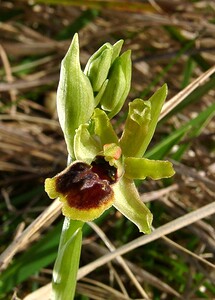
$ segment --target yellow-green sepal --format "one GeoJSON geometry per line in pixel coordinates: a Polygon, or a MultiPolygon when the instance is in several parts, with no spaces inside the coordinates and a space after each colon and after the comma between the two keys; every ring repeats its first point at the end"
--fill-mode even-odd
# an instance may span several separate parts
{"type": "Polygon", "coordinates": [[[166,98],[167,94],[167,85],[165,84],[156,92],[153,95],[149,100],[145,101],[140,99],[136,99],[129,104],[129,112],[125,123],[125,127],[122,136],[120,140],[120,145],[122,149],[124,155],[130,157],[142,157],[144,154],[152,138],[157,124],[161,109],[166,98]]]}
{"type": "Polygon", "coordinates": [[[141,200],[138,192],[135,186],[133,181],[124,177],[113,186],[115,198],[113,206],[122,213],[126,217],[138,227],[140,231],[149,234],[151,231],[151,226],[153,218],[152,214],[149,210],[141,200]]]}
{"type": "Polygon", "coordinates": [[[144,179],[147,177],[149,177],[155,180],[157,180],[163,178],[168,178],[174,175],[175,173],[172,163],[168,161],[152,160],[147,159],[145,158],[141,158],[128,157],[124,158],[124,168],[125,172],[124,176],[127,178],[132,179],[144,179]]]}

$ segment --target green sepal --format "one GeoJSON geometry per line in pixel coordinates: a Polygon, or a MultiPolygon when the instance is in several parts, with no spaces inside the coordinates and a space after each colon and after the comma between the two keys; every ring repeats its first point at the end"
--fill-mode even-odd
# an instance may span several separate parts
{"type": "Polygon", "coordinates": [[[117,114],[121,109],[125,101],[130,89],[131,79],[131,51],[129,50],[125,52],[119,57],[117,57],[111,67],[110,72],[108,76],[108,83],[100,102],[102,109],[110,113],[108,115],[110,119],[117,114]]]}
{"type": "Polygon", "coordinates": [[[92,88],[89,80],[86,75],[82,72],[80,64],[79,55],[79,47],[78,36],[76,33],[73,38],[72,42],[67,53],[61,63],[60,79],[57,92],[57,108],[59,120],[61,126],[64,133],[65,139],[67,146],[69,154],[73,157],[74,155],[73,146],[75,131],[79,126],[81,124],[88,122],[93,112],[94,108],[94,97],[92,88]]]}
{"type": "Polygon", "coordinates": [[[174,175],[175,173],[171,162],[165,161],[155,160],[151,160],[144,158],[125,157],[124,162],[124,168],[125,172],[124,176],[127,178],[132,179],[144,179],[147,177],[149,177],[155,180],[157,180],[163,178],[168,178],[174,175]]]}
{"type": "Polygon", "coordinates": [[[148,101],[144,101],[140,99],[136,99],[129,103],[129,110],[127,118],[125,123],[125,127],[122,136],[120,140],[120,145],[123,151],[123,155],[128,157],[132,156],[136,157],[141,156],[142,150],[141,152],[141,147],[143,147],[144,139],[149,129],[149,124],[151,120],[151,103],[148,101]]]}
{"type": "Polygon", "coordinates": [[[110,43],[106,43],[100,47],[89,59],[85,68],[84,72],[88,77],[89,78],[94,92],[98,92],[100,89],[102,85],[107,78],[112,61],[113,47],[110,43]]]}
{"type": "Polygon", "coordinates": [[[149,100],[151,104],[151,120],[149,125],[149,129],[144,139],[144,143],[141,150],[141,156],[143,156],[153,136],[157,125],[161,110],[165,101],[167,96],[168,90],[167,84],[164,84],[161,88],[156,91],[149,100]]]}
{"type": "Polygon", "coordinates": [[[97,141],[95,136],[94,138],[93,136],[89,131],[89,125],[87,124],[83,124],[79,126],[79,127],[76,131],[75,137],[74,140],[74,150],[75,158],[78,160],[83,161],[89,164],[91,164],[92,161],[95,157],[102,149],[102,147],[99,142],[97,138],[97,141]]]}
{"type": "Polygon", "coordinates": [[[94,113],[92,117],[92,125],[95,135],[97,135],[98,136],[100,140],[102,145],[114,143],[118,145],[118,138],[106,113],[98,108],[94,110],[94,113]]]}
{"type": "Polygon", "coordinates": [[[122,177],[113,187],[115,198],[113,206],[118,210],[138,227],[140,231],[149,234],[151,231],[151,225],[153,217],[149,210],[141,200],[138,192],[132,180],[122,177]]]}
{"type": "Polygon", "coordinates": [[[122,149],[124,155],[130,157],[142,157],[144,154],[153,136],[163,104],[166,98],[167,92],[167,86],[165,83],[158,91],[154,93],[152,97],[148,101],[144,101],[140,99],[136,99],[129,104],[129,112],[125,123],[125,127],[122,136],[120,140],[120,145],[122,149]]]}

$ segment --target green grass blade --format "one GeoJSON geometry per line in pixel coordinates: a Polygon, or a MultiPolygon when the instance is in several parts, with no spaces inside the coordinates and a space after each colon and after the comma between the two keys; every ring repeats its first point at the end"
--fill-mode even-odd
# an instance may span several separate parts
{"type": "MultiPolygon", "coordinates": [[[[38,241],[33,244],[28,250],[23,253],[17,258],[15,258],[11,264],[0,274],[0,299],[5,299],[5,295],[15,287],[24,281],[28,278],[36,273],[40,272],[41,269],[46,267],[55,261],[59,245],[59,241],[61,234],[62,222],[60,222],[50,231],[46,234],[38,241]]],[[[100,225],[106,219],[109,214],[109,210],[105,211],[103,215],[94,222],[100,225]]],[[[88,236],[92,231],[91,227],[86,224],[83,228],[83,235],[88,236]]],[[[61,241],[61,247],[64,243],[64,239],[62,236],[61,241]]],[[[73,230],[76,228],[74,226],[73,230]]]]}
{"type": "MultiPolygon", "coordinates": [[[[182,46],[183,46],[190,43],[190,41],[183,36],[178,29],[178,28],[171,26],[164,26],[164,27],[171,37],[172,38],[179,42],[181,45],[182,46]]],[[[210,67],[210,66],[206,60],[201,56],[202,55],[198,53],[196,54],[192,54],[190,55],[196,62],[201,68],[204,71],[208,70],[210,67]]],[[[192,41],[195,42],[195,40],[192,41]]]]}
{"type": "Polygon", "coordinates": [[[24,252],[19,258],[15,259],[13,263],[4,271],[0,275],[0,299],[5,299],[5,294],[10,291],[16,286],[32,275],[39,271],[42,267],[47,266],[55,260],[57,252],[62,224],[61,225],[61,221],[57,226],[44,237],[32,246],[29,251],[24,252]]]}
{"type": "Polygon", "coordinates": [[[206,94],[212,89],[214,89],[215,85],[215,75],[211,76],[210,80],[208,81],[204,84],[200,86],[196,89],[183,101],[174,109],[162,119],[162,123],[166,121],[166,120],[180,111],[181,111],[189,105],[198,101],[206,94]]]}
{"type": "MultiPolygon", "coordinates": [[[[198,137],[202,130],[203,130],[210,120],[215,114],[215,104],[213,104],[200,114],[199,116],[201,115],[201,117],[199,117],[199,122],[193,122],[192,130],[190,130],[187,136],[188,139],[191,140],[194,138],[198,137]]],[[[171,157],[173,159],[179,161],[183,155],[186,150],[190,147],[192,141],[190,142],[185,142],[184,144],[180,145],[178,149],[171,157]]]]}
{"type": "MultiPolygon", "coordinates": [[[[179,129],[176,130],[171,134],[167,137],[166,137],[158,144],[146,153],[146,157],[152,159],[161,159],[163,158],[169,153],[173,146],[177,144],[183,137],[185,135],[191,138],[198,135],[202,128],[209,119],[214,115],[215,111],[215,104],[213,104],[210,106],[202,112],[194,119],[188,122],[183,126],[179,129]]],[[[182,155],[184,152],[183,150],[182,155]]]]}
{"type": "Polygon", "coordinates": [[[186,63],[184,71],[184,75],[183,80],[181,85],[181,89],[184,89],[190,82],[191,77],[194,69],[196,65],[195,61],[191,58],[188,58],[187,62],[186,63]]]}
{"type": "Polygon", "coordinates": [[[183,54],[189,49],[193,46],[193,41],[190,41],[190,42],[183,46],[178,52],[175,57],[170,60],[170,61],[162,70],[148,86],[140,95],[139,97],[141,98],[145,98],[148,95],[152,88],[156,86],[164,77],[168,72],[178,61],[183,54]]]}

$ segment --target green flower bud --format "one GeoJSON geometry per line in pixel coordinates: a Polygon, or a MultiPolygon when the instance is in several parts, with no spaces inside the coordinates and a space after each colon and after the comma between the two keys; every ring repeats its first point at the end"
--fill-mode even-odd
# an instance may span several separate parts
{"type": "Polygon", "coordinates": [[[120,40],[116,42],[112,47],[113,47],[112,62],[112,64],[119,55],[122,47],[122,46],[124,42],[123,40],[120,40]]]}
{"type": "Polygon", "coordinates": [[[94,92],[100,92],[100,88],[102,91],[98,99],[100,99],[101,94],[103,93],[104,87],[104,83],[106,80],[108,76],[109,71],[112,64],[119,55],[123,44],[123,40],[120,40],[113,45],[113,47],[110,43],[106,43],[97,50],[89,59],[85,68],[84,72],[88,77],[89,78],[94,92]]]}
{"type": "Polygon", "coordinates": [[[108,76],[108,82],[105,90],[102,96],[100,103],[103,110],[110,112],[108,115],[110,119],[117,114],[121,109],[125,101],[130,89],[131,79],[131,51],[129,50],[125,52],[119,57],[117,57],[111,67],[110,72],[108,76]]]}
{"type": "Polygon", "coordinates": [[[95,103],[93,92],[90,82],[87,76],[82,72],[80,64],[79,55],[79,47],[78,36],[76,33],[73,38],[72,42],[68,51],[62,62],[61,66],[60,79],[57,92],[57,107],[59,119],[60,124],[64,133],[65,139],[70,156],[74,158],[74,152],[73,148],[75,131],[79,126],[81,124],[88,122],[93,112],[95,103]]]}
{"type": "Polygon", "coordinates": [[[95,52],[90,58],[85,68],[84,72],[88,77],[89,78],[94,92],[98,92],[106,79],[111,65],[112,59],[113,48],[111,44],[107,43],[106,43],[95,52]]]}

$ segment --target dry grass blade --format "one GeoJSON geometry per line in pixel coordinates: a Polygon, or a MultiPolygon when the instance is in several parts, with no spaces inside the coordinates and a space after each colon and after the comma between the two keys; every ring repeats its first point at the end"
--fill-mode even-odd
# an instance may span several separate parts
{"type": "MultiPolygon", "coordinates": [[[[120,256],[116,258],[132,282],[139,292],[145,299],[149,299],[149,297],[137,280],[133,273],[132,273],[130,269],[123,258],[120,256]]],[[[91,222],[89,224],[93,229],[100,237],[104,242],[111,252],[117,250],[101,229],[95,224],[91,222]]]]}
{"type": "Polygon", "coordinates": [[[170,186],[162,189],[159,189],[159,190],[146,193],[144,193],[141,195],[141,199],[144,203],[158,199],[165,195],[169,195],[167,194],[173,191],[175,191],[179,189],[179,185],[178,184],[174,184],[170,186]]]}
{"type": "Polygon", "coordinates": [[[87,278],[83,278],[82,281],[86,283],[88,283],[84,285],[87,288],[85,289],[87,290],[81,289],[81,287],[82,285],[83,287],[83,283],[78,283],[77,287],[77,291],[78,291],[86,295],[92,299],[98,299],[98,300],[102,299],[106,300],[108,298],[119,300],[118,299],[126,300],[130,300],[130,298],[128,296],[124,295],[118,291],[96,280],[91,279],[87,278]],[[91,297],[89,293],[88,294],[88,290],[94,291],[94,289],[96,293],[91,295],[91,297]],[[99,294],[98,292],[100,292],[100,296],[99,294]],[[102,297],[103,295],[103,299],[102,297]]]}
{"type": "Polygon", "coordinates": [[[197,221],[202,219],[215,213],[215,202],[207,205],[176,219],[154,230],[150,235],[146,235],[138,238],[127,244],[119,248],[115,251],[106,255],[87,265],[79,269],[78,275],[78,279],[82,278],[97,268],[101,266],[115,258],[120,255],[122,255],[139,247],[149,243],[165,235],[169,234],[189,225],[197,221]]]}
{"type": "MultiPolygon", "coordinates": [[[[139,247],[149,243],[158,239],[166,235],[176,231],[185,227],[197,221],[202,219],[215,213],[215,202],[207,205],[174,220],[154,230],[150,235],[142,236],[123,246],[119,248],[112,252],[105,255],[91,263],[79,269],[78,274],[78,279],[82,278],[93,271],[97,268],[114,259],[119,256],[129,252],[139,247]]],[[[36,300],[37,294],[44,290],[43,299],[48,299],[51,289],[51,283],[24,298],[24,300],[36,300]]]]}
{"type": "Polygon", "coordinates": [[[15,253],[19,251],[19,249],[23,247],[27,244],[29,243],[29,239],[36,233],[42,229],[40,228],[45,228],[51,224],[58,216],[60,213],[61,204],[57,198],[37,219],[22,232],[9,246],[1,255],[0,258],[0,268],[1,270],[7,267],[7,266],[15,253]]]}
{"type": "Polygon", "coordinates": [[[160,120],[163,118],[171,111],[180,103],[190,94],[199,86],[209,78],[215,71],[215,66],[211,67],[211,68],[201,75],[195,80],[180,92],[169,100],[169,101],[165,103],[162,109],[159,119],[160,120]]]}
{"type": "Polygon", "coordinates": [[[198,260],[212,268],[215,269],[215,265],[208,261],[203,258],[195,253],[190,251],[182,246],[176,243],[170,239],[164,236],[161,238],[163,239],[168,243],[174,247],[187,254],[198,260]]]}
{"type": "Polygon", "coordinates": [[[26,121],[32,123],[36,123],[41,124],[48,125],[57,129],[60,129],[59,123],[57,121],[45,118],[39,117],[30,116],[23,114],[17,114],[14,116],[3,114],[5,115],[0,115],[0,120],[11,120],[22,121],[26,121]]]}
{"type": "MultiPolygon", "coordinates": [[[[13,82],[13,78],[9,61],[6,53],[1,44],[0,46],[0,56],[2,59],[2,60],[4,67],[7,81],[9,82],[7,83],[11,83],[13,82]]],[[[14,105],[16,101],[16,92],[15,90],[11,90],[9,91],[12,103],[13,104],[11,108],[11,112],[13,115],[16,111],[16,106],[14,105]]]]}
{"type": "Polygon", "coordinates": [[[171,161],[173,162],[175,171],[179,174],[180,174],[191,177],[203,183],[209,188],[213,191],[215,191],[215,182],[213,180],[206,178],[208,177],[203,176],[196,171],[196,170],[186,166],[186,165],[183,164],[175,161],[171,161]]]}
{"type": "Polygon", "coordinates": [[[9,83],[0,83],[0,92],[4,92],[12,90],[19,90],[24,89],[24,90],[42,86],[42,85],[51,84],[54,82],[58,81],[59,77],[59,76],[57,73],[56,75],[52,75],[44,76],[40,78],[29,81],[27,80],[20,80],[15,82],[9,83]]]}
{"type": "MultiPolygon", "coordinates": [[[[166,283],[157,277],[136,264],[126,259],[124,259],[127,264],[131,270],[139,280],[141,284],[147,283],[148,284],[157,288],[157,289],[180,298],[180,294],[166,283]]],[[[108,250],[102,246],[97,244],[93,242],[88,245],[87,246],[87,250],[88,250],[93,253],[97,256],[102,256],[108,253],[108,250]]],[[[118,264],[117,260],[114,260],[114,263],[118,264]]]]}

